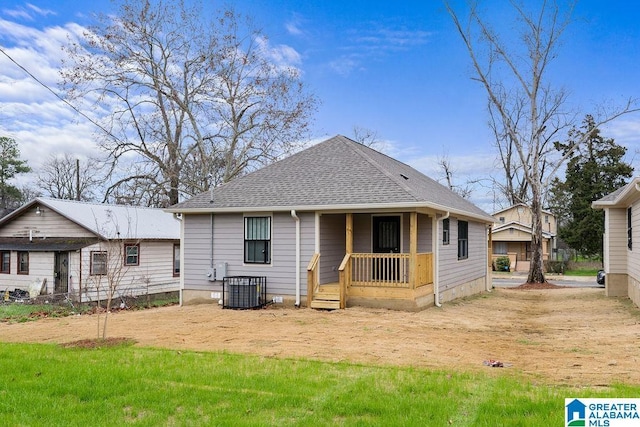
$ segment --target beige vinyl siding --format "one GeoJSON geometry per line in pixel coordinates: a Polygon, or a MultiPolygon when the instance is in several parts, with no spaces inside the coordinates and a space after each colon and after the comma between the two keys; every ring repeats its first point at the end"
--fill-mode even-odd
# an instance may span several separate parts
{"type": "Polygon", "coordinates": [[[63,237],[75,238],[90,237],[95,237],[95,234],[89,231],[66,218],[47,208],[40,215],[36,215],[34,208],[9,222],[0,229],[0,237],[29,237],[30,233],[34,239],[40,238],[63,237]]]}
{"type": "Polygon", "coordinates": [[[627,245],[627,212],[626,208],[612,208],[607,210],[605,229],[609,239],[605,239],[605,243],[609,243],[608,248],[604,251],[607,251],[609,256],[604,258],[609,260],[607,271],[609,273],[627,273],[627,256],[628,252],[627,245]]]}
{"type": "MultiPolygon", "coordinates": [[[[440,248],[439,285],[440,291],[445,291],[478,278],[486,276],[487,250],[487,234],[484,224],[470,221],[468,221],[468,259],[458,260],[457,253],[458,223],[458,218],[450,217],[450,245],[442,245],[441,239],[439,240],[440,248]]],[[[442,226],[442,221],[438,221],[440,230],[442,226]]]]}
{"type": "Polygon", "coordinates": [[[503,230],[492,234],[492,241],[509,241],[513,242],[517,241],[518,242],[531,241],[531,233],[516,229],[506,229],[508,230],[503,230]]]}
{"type": "Polygon", "coordinates": [[[320,284],[337,282],[339,278],[338,270],[346,251],[346,218],[345,214],[325,214],[320,216],[320,284]]]}
{"type": "MultiPolygon", "coordinates": [[[[100,251],[106,251],[109,265],[108,269],[115,272],[118,268],[123,269],[114,276],[121,276],[114,297],[123,296],[135,296],[168,292],[179,290],[179,278],[173,276],[173,245],[178,241],[140,241],[139,246],[139,266],[122,266],[124,255],[122,242],[111,242],[95,244],[83,249],[80,270],[77,264],[70,269],[70,274],[81,277],[83,301],[101,299],[106,298],[109,284],[107,275],[91,275],[91,252],[100,251]]],[[[74,290],[77,290],[77,286],[74,282],[74,290]]]]}
{"type": "MultiPolygon", "coordinates": [[[[628,274],[636,279],[640,278],[640,200],[639,200],[632,204],[632,216],[631,220],[632,224],[632,250],[627,250],[628,259],[628,274]]],[[[624,248],[627,248],[626,239],[624,248]]],[[[626,217],[626,210],[625,212],[625,219],[626,217]]]]}
{"type": "MultiPolygon", "coordinates": [[[[496,222],[496,227],[502,224],[499,220],[500,217],[504,217],[504,223],[508,223],[514,221],[518,222],[526,226],[531,226],[532,222],[532,217],[531,210],[524,206],[515,206],[505,210],[494,215],[496,222]]],[[[553,213],[542,211],[542,223],[543,231],[556,234],[557,230],[557,222],[553,213]]]]}
{"type": "Polygon", "coordinates": [[[38,281],[45,279],[47,280],[47,287],[53,290],[54,256],[53,252],[29,252],[29,274],[17,274],[18,270],[17,251],[11,251],[10,262],[10,274],[0,274],[0,291],[18,289],[27,290],[30,284],[37,280],[38,281]]]}

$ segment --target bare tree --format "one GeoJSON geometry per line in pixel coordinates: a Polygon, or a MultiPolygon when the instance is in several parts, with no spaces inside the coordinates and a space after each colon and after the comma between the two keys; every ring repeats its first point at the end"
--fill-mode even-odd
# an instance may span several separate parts
{"type": "Polygon", "coordinates": [[[69,59],[62,71],[62,84],[71,102],[81,103],[91,99],[102,129],[101,145],[110,157],[113,184],[107,189],[107,198],[114,199],[128,193],[143,204],[164,206],[178,202],[181,195],[189,196],[208,189],[210,181],[203,178],[210,174],[219,178],[213,184],[225,182],[285,153],[307,135],[309,122],[317,104],[316,98],[306,92],[297,69],[276,57],[265,36],[246,19],[229,7],[215,16],[201,10],[200,4],[187,6],[184,1],[121,0],[116,14],[101,16],[96,26],[85,32],[82,40],[70,42],[66,49],[69,59]]]}
{"type": "MultiPolygon", "coordinates": [[[[97,303],[97,330],[99,339],[106,339],[108,320],[114,298],[120,291],[123,279],[127,275],[129,268],[126,261],[128,256],[132,256],[132,254],[125,252],[129,247],[139,251],[139,241],[135,241],[130,237],[136,235],[136,224],[134,218],[128,218],[126,224],[120,224],[114,215],[107,215],[105,222],[99,225],[96,218],[96,226],[106,238],[95,246],[94,250],[90,252],[89,265],[87,269],[91,273],[88,277],[87,286],[85,292],[94,292],[97,303]],[[104,319],[101,326],[100,301],[105,300],[104,319]]],[[[140,256],[137,251],[134,256],[140,256]]]]}
{"type": "Polygon", "coordinates": [[[377,131],[359,126],[355,125],[353,127],[353,140],[359,143],[368,147],[376,149],[377,146],[381,145],[382,141],[379,139],[377,131]]]}
{"type": "Polygon", "coordinates": [[[68,153],[60,156],[52,155],[44,162],[39,171],[37,177],[36,186],[40,190],[47,196],[60,199],[90,201],[95,199],[95,192],[103,182],[104,178],[100,176],[100,162],[94,159],[81,160],[75,158],[68,153]]]}
{"type": "Polygon", "coordinates": [[[444,155],[438,158],[438,165],[442,170],[447,187],[462,197],[468,199],[472,194],[474,189],[472,181],[468,181],[462,186],[454,184],[453,176],[455,172],[447,155],[444,155]]]}
{"type": "MultiPolygon", "coordinates": [[[[444,3],[466,47],[472,63],[476,80],[480,82],[487,92],[494,131],[497,137],[501,158],[507,179],[521,175],[524,187],[519,194],[512,182],[505,188],[513,187],[514,200],[523,199],[526,192],[526,200],[532,211],[532,258],[527,281],[533,283],[545,282],[542,254],[542,204],[549,182],[564,162],[571,156],[574,146],[557,159],[553,157],[553,142],[562,137],[562,133],[575,123],[576,115],[569,116],[563,109],[567,99],[567,91],[554,88],[547,82],[547,72],[551,63],[555,59],[562,34],[570,23],[573,2],[564,13],[556,2],[542,2],[537,11],[528,12],[520,2],[511,1],[519,26],[519,43],[510,43],[508,38],[502,38],[479,13],[476,2],[471,2],[467,22],[463,23],[448,2],[444,3]]],[[[601,110],[595,127],[597,127],[633,110],[634,101],[630,99],[623,107],[612,110],[601,110]]],[[[583,144],[588,135],[574,144],[583,144]]]]}

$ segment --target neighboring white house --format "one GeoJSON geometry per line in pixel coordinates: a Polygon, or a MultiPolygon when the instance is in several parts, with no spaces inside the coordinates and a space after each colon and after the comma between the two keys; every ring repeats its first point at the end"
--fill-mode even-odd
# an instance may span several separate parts
{"type": "Polygon", "coordinates": [[[108,276],[117,274],[120,280],[115,296],[132,296],[145,294],[178,291],[180,270],[180,221],[170,214],[158,209],[90,203],[46,198],[36,198],[0,220],[0,291],[18,289],[27,290],[32,283],[46,281],[45,292],[49,294],[68,294],[72,299],[86,301],[105,298],[108,276]]]}
{"type": "Polygon", "coordinates": [[[603,209],[605,213],[605,223],[603,241],[604,270],[606,274],[605,291],[607,296],[628,296],[636,305],[640,307],[640,177],[636,177],[628,184],[592,203],[592,207],[596,209],[603,209]]]}
{"type": "Polygon", "coordinates": [[[169,208],[168,212],[182,214],[182,259],[181,296],[183,304],[217,301],[222,297],[224,277],[253,277],[266,279],[267,293],[256,298],[264,302],[274,300],[320,308],[341,308],[358,305],[414,310],[491,289],[491,276],[487,237],[494,218],[440,184],[407,165],[343,136],[336,136],[282,160],[169,208]]]}

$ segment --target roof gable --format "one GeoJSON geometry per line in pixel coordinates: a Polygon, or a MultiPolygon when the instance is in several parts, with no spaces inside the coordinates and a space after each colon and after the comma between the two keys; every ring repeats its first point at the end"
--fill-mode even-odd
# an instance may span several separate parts
{"type": "Polygon", "coordinates": [[[163,239],[176,240],[180,238],[180,225],[178,220],[174,218],[172,214],[167,213],[160,209],[137,207],[131,206],[102,204],[38,197],[0,220],[0,227],[24,214],[27,210],[38,207],[51,210],[89,231],[101,238],[106,239],[120,238],[125,239],[163,239]]]}
{"type": "Polygon", "coordinates": [[[357,206],[423,206],[478,218],[486,222],[493,222],[492,218],[479,208],[442,185],[407,165],[361,144],[339,135],[214,189],[212,193],[204,192],[188,200],[173,206],[168,211],[185,212],[196,210],[214,211],[218,210],[237,211],[252,209],[279,210],[294,209],[336,209],[357,206]]]}
{"type": "Polygon", "coordinates": [[[636,177],[627,184],[608,194],[598,200],[592,202],[592,207],[598,209],[609,207],[626,207],[635,201],[640,199],[640,177],[636,177]]]}

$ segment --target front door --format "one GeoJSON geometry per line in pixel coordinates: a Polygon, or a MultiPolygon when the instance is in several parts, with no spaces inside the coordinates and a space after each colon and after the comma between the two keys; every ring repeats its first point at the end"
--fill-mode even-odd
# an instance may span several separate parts
{"type": "Polygon", "coordinates": [[[54,294],[68,293],[68,252],[55,252],[54,269],[54,294]]]}
{"type": "MultiPolygon", "coordinates": [[[[372,251],[375,253],[400,253],[400,244],[401,220],[400,216],[373,216],[372,227],[373,240],[372,251]]],[[[394,259],[385,258],[376,260],[373,268],[374,280],[398,282],[400,272],[399,259],[394,259]]]]}

